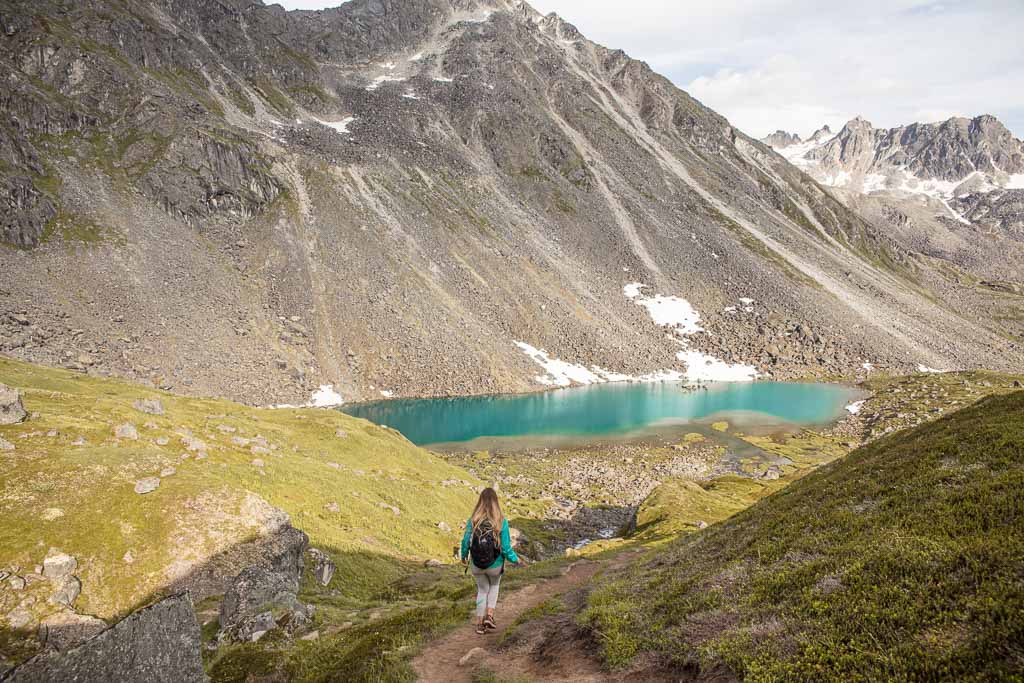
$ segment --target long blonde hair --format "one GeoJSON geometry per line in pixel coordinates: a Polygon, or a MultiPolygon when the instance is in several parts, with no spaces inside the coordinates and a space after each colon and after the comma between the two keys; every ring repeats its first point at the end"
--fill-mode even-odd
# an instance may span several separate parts
{"type": "Polygon", "coordinates": [[[493,488],[488,487],[481,492],[476,505],[471,516],[471,522],[474,529],[478,528],[479,524],[486,520],[490,521],[495,539],[500,541],[500,534],[504,521],[504,517],[499,503],[497,494],[493,488]]]}

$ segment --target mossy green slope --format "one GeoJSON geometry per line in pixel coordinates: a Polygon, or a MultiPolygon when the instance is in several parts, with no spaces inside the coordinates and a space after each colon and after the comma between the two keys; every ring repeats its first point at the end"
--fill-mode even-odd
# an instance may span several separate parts
{"type": "Polygon", "coordinates": [[[919,427],[884,438],[806,476],[716,526],[685,537],[593,591],[581,621],[596,633],[607,662],[619,667],[646,653],[673,669],[696,675],[721,675],[752,680],[1022,680],[1024,672],[1024,490],[1024,392],[985,398],[975,405],[919,427]]]}
{"type": "MultiPolygon", "coordinates": [[[[338,573],[323,597],[340,606],[359,605],[427,558],[448,559],[458,538],[458,522],[473,503],[474,492],[468,485],[441,485],[448,480],[476,482],[470,474],[412,445],[398,433],[327,409],[255,409],[225,401],[187,398],[135,385],[0,358],[0,381],[21,390],[30,419],[22,424],[0,427],[0,436],[16,447],[0,455],[0,568],[20,567],[20,573],[31,572],[53,546],[78,558],[82,590],[75,609],[112,621],[165,591],[171,583],[221,556],[223,552],[260,534],[279,509],[337,562],[338,573]],[[158,397],[166,412],[150,416],[133,408],[134,400],[158,397]],[[143,496],[135,492],[136,480],[161,476],[159,488],[143,496]],[[115,438],[114,427],[132,422],[139,439],[115,438]],[[441,531],[437,522],[448,521],[456,531],[441,531]],[[203,442],[202,447],[187,443],[184,433],[203,442]]],[[[9,613],[29,592],[0,592],[0,609],[9,613]]],[[[31,607],[38,619],[53,609],[41,594],[31,607]]]]}

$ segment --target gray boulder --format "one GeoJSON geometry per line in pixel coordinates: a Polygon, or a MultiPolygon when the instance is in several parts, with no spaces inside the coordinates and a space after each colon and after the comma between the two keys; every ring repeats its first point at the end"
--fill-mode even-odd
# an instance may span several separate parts
{"type": "Polygon", "coordinates": [[[297,597],[304,566],[303,556],[308,546],[308,538],[305,533],[289,526],[279,534],[276,554],[268,558],[266,562],[248,567],[236,576],[225,594],[221,606],[219,620],[221,628],[229,631],[237,638],[253,632],[251,619],[267,611],[268,607],[285,614],[278,623],[287,623],[291,626],[299,626],[309,622],[309,613],[297,597]]]}
{"type": "Polygon", "coordinates": [[[60,581],[59,585],[50,598],[51,603],[71,607],[81,592],[81,582],[76,576],[66,576],[60,581]]]}
{"type": "Polygon", "coordinates": [[[4,680],[9,683],[49,683],[53,681],[109,681],[151,683],[199,683],[207,680],[202,664],[200,628],[195,616],[192,603],[188,595],[176,595],[136,612],[117,624],[78,646],[65,651],[48,652],[37,656],[10,672],[4,680]]]}
{"type": "Polygon", "coordinates": [[[107,623],[92,616],[82,615],[69,611],[65,611],[46,617],[39,626],[39,638],[46,648],[53,650],[68,650],[86,641],[107,629],[107,623]]]}
{"type": "Polygon", "coordinates": [[[156,490],[160,484],[160,477],[149,477],[137,481],[134,488],[135,492],[139,494],[146,494],[156,490]]]}
{"type": "Polygon", "coordinates": [[[43,575],[51,580],[63,578],[74,573],[77,568],[77,562],[75,558],[52,547],[43,561],[43,575]]]}
{"type": "Polygon", "coordinates": [[[137,410],[148,414],[162,416],[165,412],[162,403],[159,399],[140,399],[133,402],[133,407],[137,410]]]}
{"type": "Polygon", "coordinates": [[[20,392],[4,384],[0,384],[0,424],[6,425],[19,423],[25,420],[27,416],[27,412],[24,408],[20,392]]]}
{"type": "Polygon", "coordinates": [[[132,440],[136,440],[140,437],[134,424],[126,423],[115,427],[115,437],[120,438],[124,438],[132,440]]]}

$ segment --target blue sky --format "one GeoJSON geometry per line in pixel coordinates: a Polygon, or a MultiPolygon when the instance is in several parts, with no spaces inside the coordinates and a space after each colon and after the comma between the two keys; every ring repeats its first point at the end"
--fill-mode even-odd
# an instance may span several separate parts
{"type": "MultiPolygon", "coordinates": [[[[760,137],[778,128],[807,135],[825,122],[835,128],[859,114],[879,126],[944,119],[954,115],[995,114],[1020,138],[1024,131],[1024,0],[859,0],[855,2],[818,0],[531,0],[531,4],[541,12],[557,12],[591,39],[645,61],[747,133],[760,137]]],[[[338,0],[282,0],[284,7],[313,9],[338,5],[338,0]]]]}

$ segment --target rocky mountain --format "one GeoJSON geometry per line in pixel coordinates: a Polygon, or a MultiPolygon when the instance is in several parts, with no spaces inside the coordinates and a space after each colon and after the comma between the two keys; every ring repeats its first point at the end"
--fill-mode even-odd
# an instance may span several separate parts
{"type": "Polygon", "coordinates": [[[988,191],[999,188],[1024,188],[1024,143],[1016,139],[995,117],[983,115],[971,119],[955,117],[940,123],[916,123],[889,129],[879,129],[860,117],[851,120],[834,136],[825,128],[799,147],[765,139],[765,143],[784,151],[785,156],[826,184],[867,192],[886,190],[927,194],[945,198],[972,191],[988,191]]]}
{"type": "MultiPolygon", "coordinates": [[[[0,11],[0,59],[6,76],[0,98],[0,219],[6,247],[0,248],[0,354],[100,374],[114,374],[187,393],[225,396],[252,404],[369,399],[387,395],[428,395],[529,390],[548,384],[676,376],[713,377],[718,368],[766,377],[849,376],[874,368],[1020,367],[1024,353],[1004,299],[957,273],[940,252],[922,253],[895,238],[882,213],[857,212],[640,62],[590,41],[556,15],[543,16],[519,0],[353,0],[331,10],[293,12],[244,0],[43,1],[6,3],[0,11]],[[652,315],[665,302],[676,316],[652,315]]],[[[1019,173],[1019,160],[993,122],[986,120],[933,133],[921,126],[912,148],[923,169],[946,163],[925,141],[952,138],[988,151],[1002,173],[1019,173]]],[[[820,153],[823,164],[858,157],[853,127],[820,153]]],[[[1000,261],[999,280],[1024,281],[1014,263],[1000,261]]],[[[967,162],[948,161],[951,174],[967,162]]]]}
{"type": "Polygon", "coordinates": [[[799,135],[792,133],[788,133],[780,129],[773,133],[761,139],[761,142],[777,149],[785,148],[802,142],[799,135]]]}

